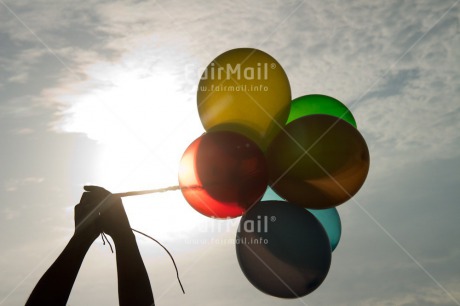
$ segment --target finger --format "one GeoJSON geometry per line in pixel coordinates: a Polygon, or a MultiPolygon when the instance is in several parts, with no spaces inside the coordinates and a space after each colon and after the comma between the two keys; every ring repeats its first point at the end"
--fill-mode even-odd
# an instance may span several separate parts
{"type": "Polygon", "coordinates": [[[110,192],[104,188],[99,186],[90,185],[86,185],[85,187],[84,185],[84,190],[91,192],[103,193],[104,194],[109,194],[110,192]]]}
{"type": "Polygon", "coordinates": [[[89,206],[86,204],[78,203],[74,208],[74,215],[77,219],[82,216],[88,214],[89,211],[91,210],[89,206]]]}
{"type": "Polygon", "coordinates": [[[84,192],[81,197],[80,202],[80,204],[84,204],[88,202],[89,200],[90,193],[88,192],[84,192]]]}
{"type": "Polygon", "coordinates": [[[86,185],[82,188],[84,188],[84,190],[89,191],[106,191],[105,189],[99,186],[91,185],[86,185]]]}
{"type": "Polygon", "coordinates": [[[77,204],[76,206],[75,204],[74,211],[74,216],[76,216],[81,209],[81,204],[77,204]]]}

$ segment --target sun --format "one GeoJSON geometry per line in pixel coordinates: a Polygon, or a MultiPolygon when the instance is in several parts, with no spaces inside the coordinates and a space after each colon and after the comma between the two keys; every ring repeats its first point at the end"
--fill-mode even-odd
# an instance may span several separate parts
{"type": "MultiPolygon", "coordinates": [[[[96,179],[94,183],[102,186],[113,192],[158,188],[176,185],[180,159],[187,146],[204,131],[199,121],[194,92],[181,78],[180,67],[170,66],[153,67],[146,68],[143,61],[127,55],[117,63],[96,63],[87,69],[88,78],[83,82],[74,85],[60,96],[61,101],[65,101],[68,106],[61,128],[65,131],[83,133],[99,143],[98,162],[95,171],[96,179]]],[[[124,200],[130,222],[140,230],[156,233],[166,237],[174,237],[185,234],[204,219],[199,214],[188,207],[180,192],[176,191],[159,195],[143,196],[124,200]]]]}

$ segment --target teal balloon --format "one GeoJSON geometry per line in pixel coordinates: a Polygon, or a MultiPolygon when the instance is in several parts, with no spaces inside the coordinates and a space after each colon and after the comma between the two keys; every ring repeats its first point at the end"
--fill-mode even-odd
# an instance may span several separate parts
{"type": "Polygon", "coordinates": [[[307,95],[299,97],[291,101],[290,112],[286,124],[297,119],[305,116],[312,115],[323,114],[332,116],[337,117],[347,122],[356,128],[357,126],[355,119],[353,115],[350,111],[343,103],[336,99],[325,95],[314,94],[312,95],[307,95]]]}
{"type": "MultiPolygon", "coordinates": [[[[340,240],[341,236],[341,220],[337,210],[334,206],[333,208],[323,209],[306,209],[311,213],[312,213],[321,224],[324,228],[326,232],[330,242],[331,250],[335,250],[340,240]]],[[[287,201],[281,197],[269,186],[266,191],[261,200],[262,201],[287,201]]]]}
{"type": "Polygon", "coordinates": [[[341,236],[341,221],[337,209],[335,207],[327,209],[306,209],[314,215],[323,226],[329,238],[330,243],[332,252],[334,251],[338,244],[340,240],[341,236]]]}
{"type": "Polygon", "coordinates": [[[276,193],[271,187],[268,187],[261,200],[259,201],[286,201],[286,200],[282,198],[277,194],[276,193]]]}

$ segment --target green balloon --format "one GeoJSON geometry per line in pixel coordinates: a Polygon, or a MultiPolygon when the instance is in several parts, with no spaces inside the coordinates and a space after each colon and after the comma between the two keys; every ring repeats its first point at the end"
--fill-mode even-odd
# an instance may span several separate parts
{"type": "Polygon", "coordinates": [[[321,114],[329,115],[337,117],[347,122],[356,128],[358,128],[354,117],[348,108],[341,102],[334,98],[324,95],[316,94],[311,95],[307,95],[299,97],[291,101],[290,113],[286,123],[287,124],[299,118],[310,115],[321,114]]]}
{"type": "MultiPolygon", "coordinates": [[[[339,243],[341,236],[341,220],[337,210],[335,207],[325,209],[306,209],[314,215],[324,228],[328,236],[330,242],[331,250],[334,251],[339,243]]],[[[270,187],[268,187],[261,201],[287,201],[281,197],[270,187]]]]}

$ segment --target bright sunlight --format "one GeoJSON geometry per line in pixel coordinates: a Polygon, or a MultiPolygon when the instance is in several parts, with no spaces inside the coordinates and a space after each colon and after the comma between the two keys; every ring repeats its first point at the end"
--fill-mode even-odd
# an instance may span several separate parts
{"type": "MultiPolygon", "coordinates": [[[[180,158],[189,144],[204,132],[199,119],[196,107],[196,87],[198,83],[199,74],[190,74],[190,69],[175,61],[173,55],[160,61],[149,63],[148,57],[156,57],[149,48],[143,47],[126,54],[115,63],[96,63],[87,68],[85,81],[66,86],[55,94],[58,100],[68,106],[59,129],[69,132],[83,133],[100,144],[100,150],[96,169],[81,169],[81,171],[96,171],[97,181],[88,183],[100,185],[114,192],[159,188],[178,185],[177,177],[180,158]]],[[[160,194],[124,198],[125,207],[133,227],[161,239],[174,239],[185,237],[196,227],[209,220],[195,211],[187,204],[179,191],[160,194]]]]}

